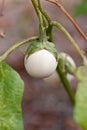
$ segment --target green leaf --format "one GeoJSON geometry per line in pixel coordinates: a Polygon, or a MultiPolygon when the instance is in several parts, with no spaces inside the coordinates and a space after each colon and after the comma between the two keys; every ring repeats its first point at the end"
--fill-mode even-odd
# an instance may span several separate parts
{"type": "Polygon", "coordinates": [[[83,67],[79,67],[76,73],[77,79],[79,80],[78,85],[77,91],[76,94],[75,108],[74,111],[74,118],[79,125],[84,129],[82,130],[87,130],[87,66],[81,66],[83,67]]]}
{"type": "Polygon", "coordinates": [[[87,0],[82,0],[82,3],[78,6],[77,7],[75,11],[75,16],[80,16],[86,14],[87,14],[87,0]]]}
{"type": "Polygon", "coordinates": [[[0,64],[0,130],[23,130],[24,128],[23,129],[22,113],[21,104],[23,93],[24,88],[24,84],[18,73],[15,71],[8,65],[4,62],[0,64]]]}

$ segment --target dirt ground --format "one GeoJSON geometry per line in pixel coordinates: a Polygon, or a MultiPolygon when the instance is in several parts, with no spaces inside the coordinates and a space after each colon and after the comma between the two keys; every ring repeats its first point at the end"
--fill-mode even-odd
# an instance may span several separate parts
{"type": "MultiPolygon", "coordinates": [[[[51,86],[45,83],[43,80],[39,79],[35,79],[29,76],[26,71],[25,71],[23,62],[24,60],[24,54],[27,47],[27,45],[23,47],[22,47],[8,57],[7,61],[13,68],[19,72],[23,79],[25,83],[25,88],[22,105],[23,110],[23,114],[24,124],[25,130],[81,130],[74,121],[73,118],[73,107],[69,98],[65,90],[62,85],[63,84],[60,84],[56,86],[51,86]]],[[[5,4],[4,11],[4,16],[0,18],[0,29],[4,29],[6,35],[4,39],[0,39],[0,54],[2,54],[8,48],[15,43],[19,42],[28,37],[36,35],[38,33],[38,29],[37,18],[32,6],[31,1],[26,0],[26,1],[20,0],[22,1],[16,1],[18,0],[13,1],[7,0],[5,4]]],[[[72,24],[57,7],[42,0],[43,6],[47,11],[53,20],[56,20],[62,24],[69,32],[83,51],[87,54],[87,47],[86,43],[82,37],[81,37],[72,24]]],[[[77,66],[82,64],[82,62],[79,56],[74,48],[64,35],[59,31],[56,29],[54,29],[54,40],[57,47],[58,51],[63,51],[68,53],[72,56],[75,61],[77,65],[77,66]]],[[[61,2],[71,15],[73,15],[73,11],[76,6],[80,1],[80,0],[74,1],[76,0],[66,0],[65,2],[61,0],[61,2]],[[69,7],[66,6],[69,5],[69,7]]],[[[86,15],[76,19],[77,22],[82,29],[87,35],[87,17],[86,15]]],[[[76,80],[74,79],[75,80],[71,81],[72,88],[75,93],[76,89],[76,80]]]]}

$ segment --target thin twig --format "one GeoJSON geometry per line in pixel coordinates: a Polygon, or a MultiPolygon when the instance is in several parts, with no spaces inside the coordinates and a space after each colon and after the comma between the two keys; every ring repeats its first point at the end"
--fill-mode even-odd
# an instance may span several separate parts
{"type": "Polygon", "coordinates": [[[73,24],[83,38],[87,41],[87,36],[86,35],[79,26],[76,22],[72,17],[61,4],[56,0],[45,0],[52,3],[58,6],[61,10],[69,19],[73,24]]]}
{"type": "Polygon", "coordinates": [[[52,23],[53,24],[51,25],[56,27],[63,32],[63,33],[69,40],[73,45],[82,59],[84,64],[86,63],[87,65],[87,61],[85,56],[80,49],[78,45],[71,36],[68,32],[61,24],[56,22],[57,21],[53,21],[52,23]]]}

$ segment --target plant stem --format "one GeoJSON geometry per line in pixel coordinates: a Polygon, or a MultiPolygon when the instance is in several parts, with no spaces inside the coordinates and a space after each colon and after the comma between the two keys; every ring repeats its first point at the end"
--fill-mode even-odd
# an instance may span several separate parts
{"type": "MultiPolygon", "coordinates": [[[[38,0],[38,7],[41,13],[43,12],[41,12],[42,10],[42,9],[41,5],[40,0],[38,0]]],[[[44,27],[46,28],[47,25],[45,20],[44,15],[42,15],[43,19],[44,27]]]]}
{"type": "Polygon", "coordinates": [[[72,17],[61,4],[56,0],[45,0],[52,3],[56,5],[58,6],[56,7],[59,7],[61,11],[65,14],[75,27],[77,30],[86,41],[87,41],[87,36],[86,35],[79,26],[76,22],[72,17]]]}
{"type": "Polygon", "coordinates": [[[83,61],[83,63],[87,64],[86,60],[87,62],[87,60],[83,53],[82,52],[77,44],[68,32],[62,25],[54,21],[51,23],[53,24],[51,25],[56,27],[63,32],[63,33],[69,40],[73,45],[82,59],[83,61]]]}
{"type": "Polygon", "coordinates": [[[40,37],[40,41],[43,42],[46,38],[46,32],[44,26],[43,16],[42,15],[38,7],[36,0],[32,0],[32,3],[37,14],[39,21],[39,25],[40,37]]]}
{"type": "Polygon", "coordinates": [[[75,97],[70,85],[70,84],[67,79],[65,73],[63,71],[63,64],[62,60],[59,60],[58,62],[57,71],[64,86],[64,87],[68,94],[74,106],[75,102],[75,97]]]}
{"type": "Polygon", "coordinates": [[[53,28],[52,23],[50,23],[46,30],[46,33],[48,37],[49,35],[49,39],[47,39],[51,42],[53,42],[53,33],[52,32],[53,28]]]}
{"type": "Polygon", "coordinates": [[[11,53],[21,46],[25,44],[29,44],[28,43],[38,39],[37,35],[36,37],[32,37],[23,41],[19,43],[14,44],[14,45],[7,50],[4,54],[0,56],[0,62],[4,61],[10,54],[11,53]]]}
{"type": "Polygon", "coordinates": [[[40,2],[40,0],[38,0],[38,6],[40,10],[43,15],[44,17],[45,15],[45,17],[48,22],[49,25],[51,22],[51,20],[49,16],[42,8],[40,2]]]}
{"type": "Polygon", "coordinates": [[[52,29],[53,27],[51,25],[51,20],[49,16],[43,9],[41,6],[40,0],[38,0],[38,6],[40,10],[40,11],[44,17],[45,17],[48,22],[48,26],[46,30],[47,37],[48,35],[49,37],[49,41],[52,42],[53,42],[53,38],[52,29]]]}

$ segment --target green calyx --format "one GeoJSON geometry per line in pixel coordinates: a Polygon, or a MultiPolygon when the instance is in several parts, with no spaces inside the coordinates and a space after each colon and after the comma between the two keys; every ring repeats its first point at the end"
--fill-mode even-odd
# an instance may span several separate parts
{"type": "Polygon", "coordinates": [[[73,66],[73,65],[67,57],[67,56],[70,57],[68,55],[64,56],[62,53],[58,53],[58,59],[61,59],[63,63],[64,72],[67,74],[67,73],[74,74],[75,70],[75,66],[73,66]]]}
{"type": "Polygon", "coordinates": [[[65,64],[66,72],[70,73],[70,74],[74,75],[75,71],[75,67],[73,67],[73,66],[68,60],[65,64]]]}
{"type": "Polygon", "coordinates": [[[50,52],[54,55],[56,59],[58,59],[57,56],[57,51],[56,47],[54,43],[48,41],[42,42],[41,42],[37,40],[38,41],[33,42],[28,48],[26,52],[27,55],[29,56],[34,53],[36,52],[44,49],[49,51],[50,52]]]}

